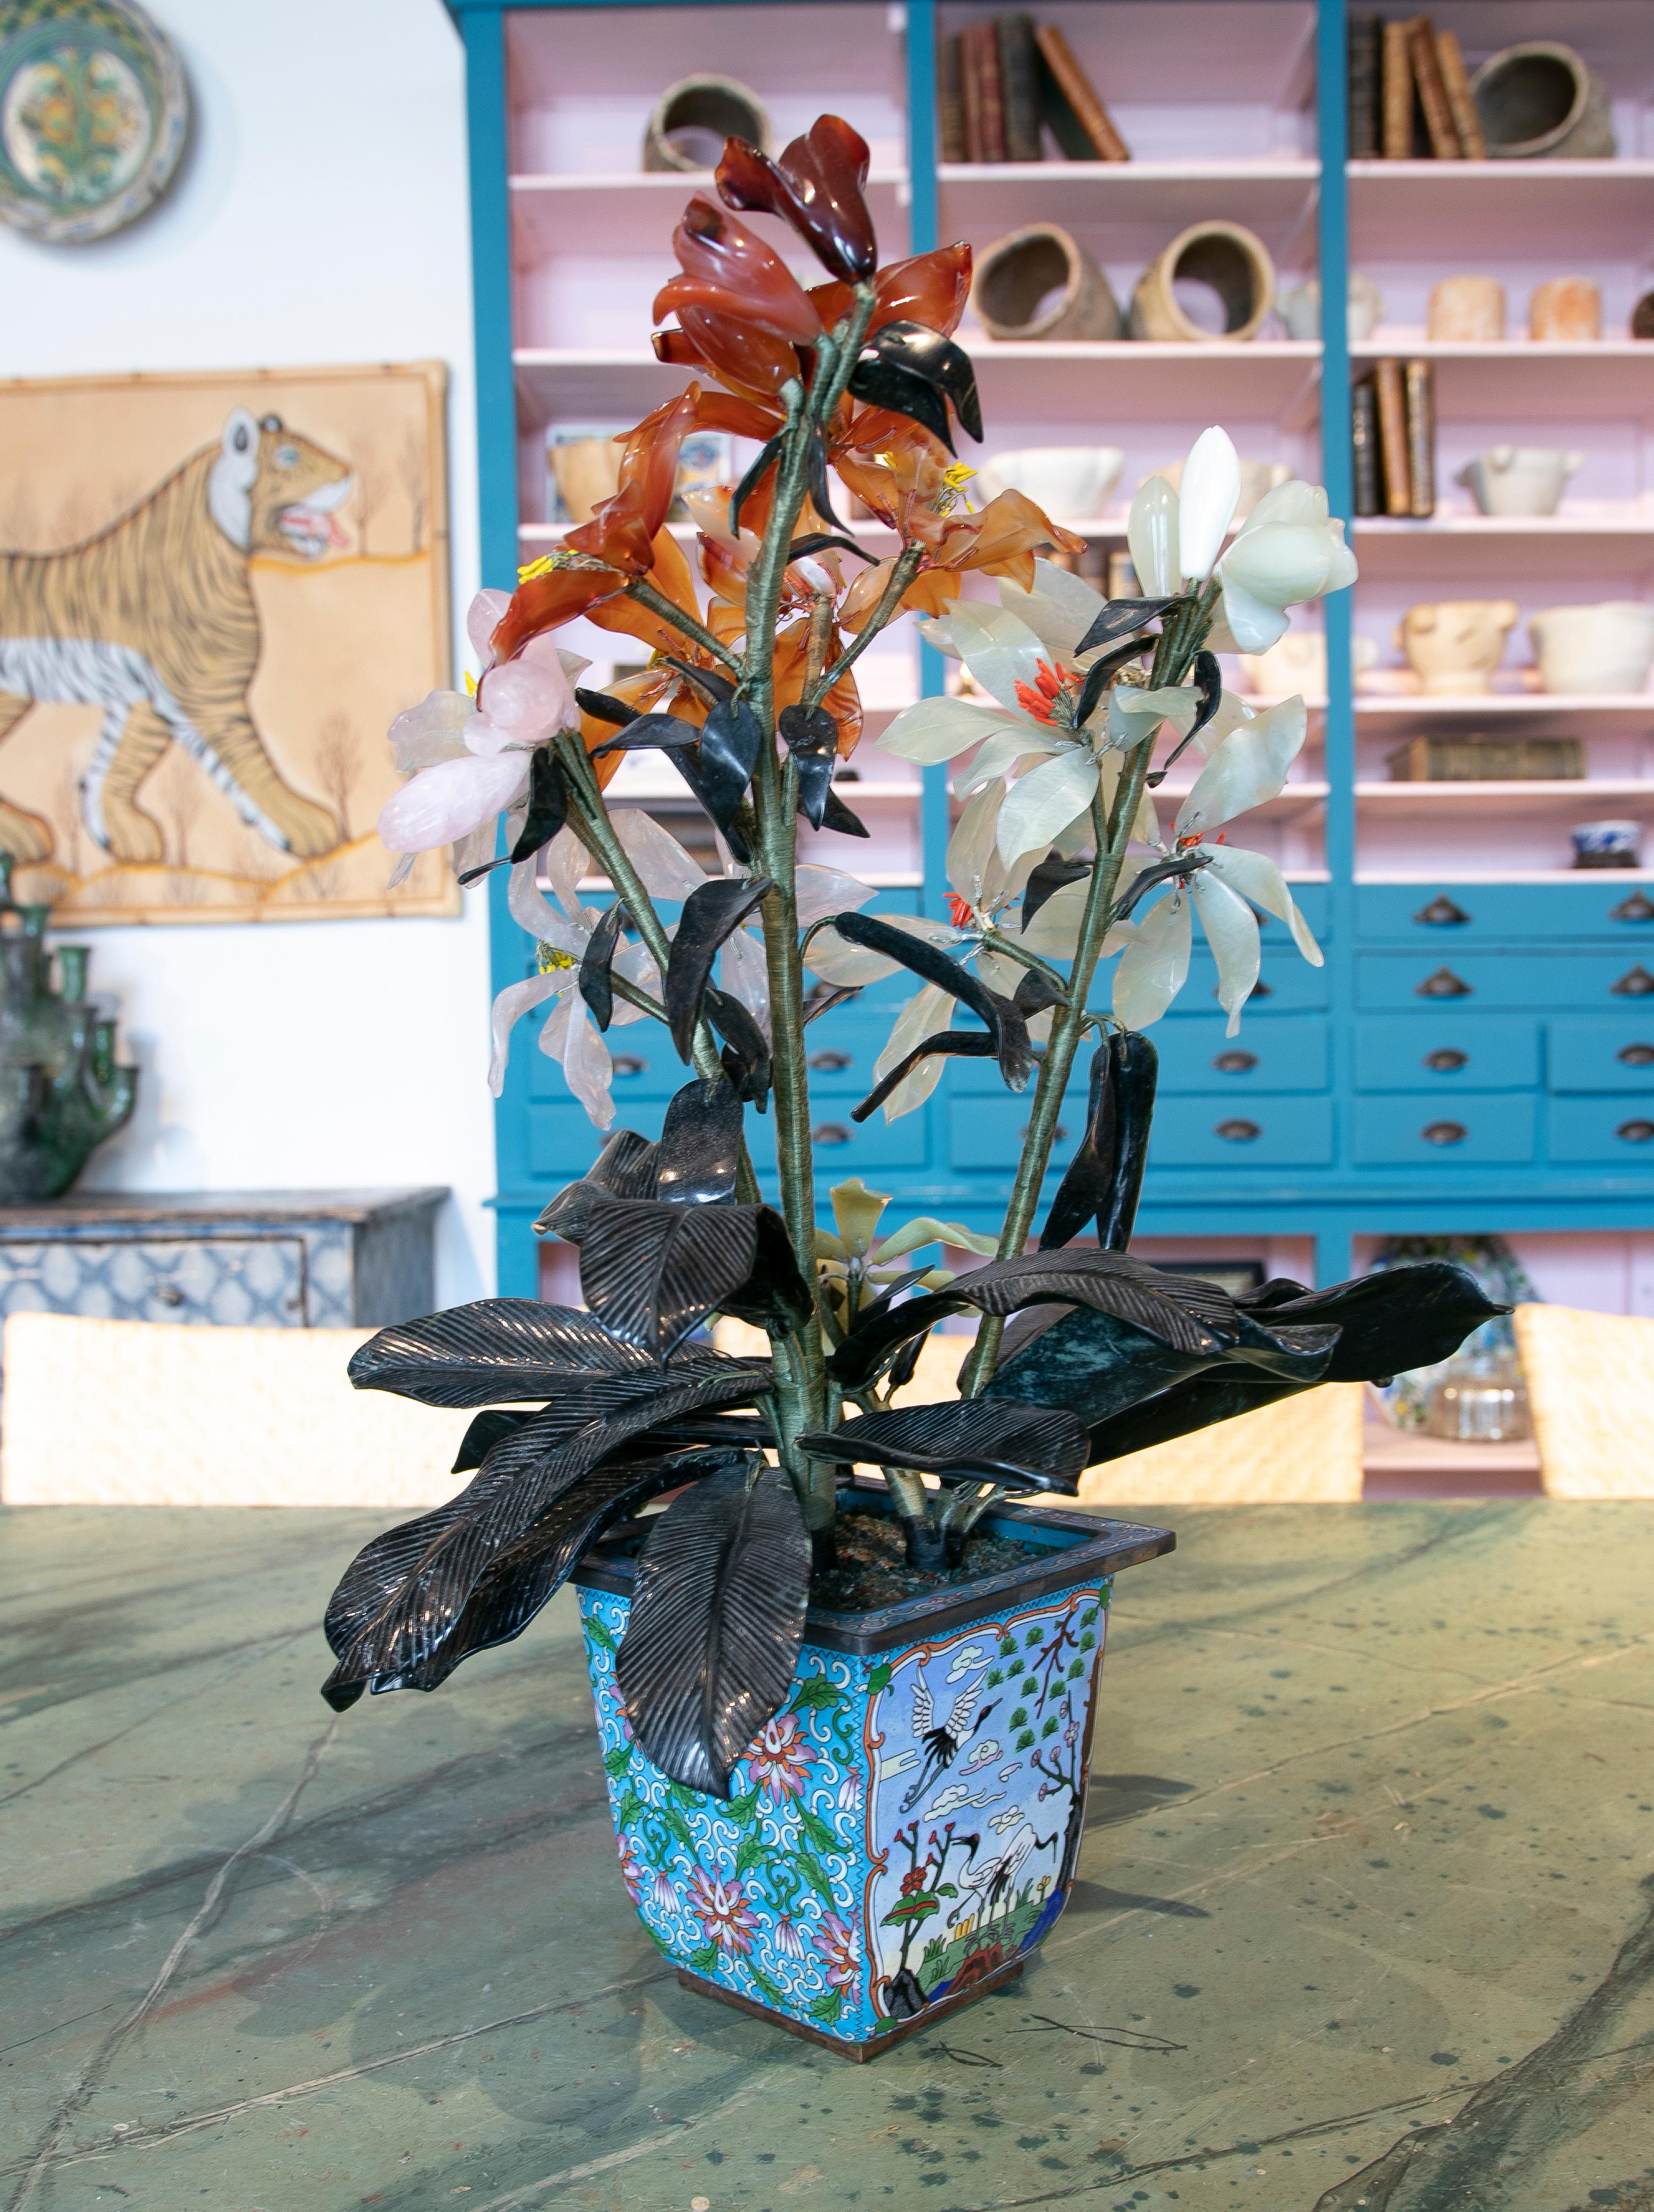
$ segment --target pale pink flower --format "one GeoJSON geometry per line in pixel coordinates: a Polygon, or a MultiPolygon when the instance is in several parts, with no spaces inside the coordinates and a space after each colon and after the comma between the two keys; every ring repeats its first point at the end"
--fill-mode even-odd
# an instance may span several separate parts
{"type": "Polygon", "coordinates": [[[799,1796],[808,1781],[814,1756],[803,1743],[798,1716],[790,1712],[774,1716],[765,1723],[746,1753],[751,1779],[775,1800],[799,1796]]]}
{"type": "Polygon", "coordinates": [[[831,1987],[845,1990],[854,1985],[859,1975],[860,1961],[860,1942],[858,1932],[836,1914],[825,1914],[813,1936],[814,1947],[825,1963],[827,1984],[831,1987]]]}
{"type": "Polygon", "coordinates": [[[622,1835],[617,1841],[622,1875],[629,1898],[634,1905],[639,1904],[645,1871],[630,1838],[622,1835]]]}
{"type": "Polygon", "coordinates": [[[697,1866],[691,1877],[687,1900],[689,1909],[701,1922],[705,1934],[721,1950],[727,1949],[745,1956],[751,1950],[752,1935],[758,1926],[757,1917],[747,1905],[740,1882],[733,1880],[727,1881],[697,1866]]]}
{"type": "Polygon", "coordinates": [[[775,1917],[771,1932],[777,1948],[787,1957],[796,1959],[803,1956],[804,1946],[803,1936],[797,1923],[788,1914],[781,1913],[775,1917]]]}

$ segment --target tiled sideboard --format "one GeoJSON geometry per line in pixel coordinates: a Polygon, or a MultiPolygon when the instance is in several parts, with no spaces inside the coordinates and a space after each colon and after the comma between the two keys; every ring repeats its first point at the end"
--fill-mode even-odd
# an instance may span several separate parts
{"type": "Polygon", "coordinates": [[[270,1328],[377,1327],[429,1312],[435,1305],[433,1236],[435,1212],[449,1194],[442,1187],[408,1189],[188,1194],[87,1193],[54,1201],[0,1206],[0,1318],[18,1311],[47,1311],[104,1318],[270,1328]]]}

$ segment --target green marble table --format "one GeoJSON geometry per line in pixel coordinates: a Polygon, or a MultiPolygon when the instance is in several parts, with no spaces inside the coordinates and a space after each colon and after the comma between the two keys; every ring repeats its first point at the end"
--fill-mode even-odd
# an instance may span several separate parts
{"type": "Polygon", "coordinates": [[[683,1991],[639,1930],[618,1879],[569,1597],[433,1697],[394,1695],[331,1719],[315,1692],[326,1665],[317,1617],[336,1572],[385,1516],[309,1512],[17,1510],[0,1516],[2,2204],[42,2212],[320,2212],[588,2206],[623,2212],[811,2212],[811,2208],[1251,2208],[1253,2212],[1648,2212],[1654,2197],[1654,1506],[1504,1502],[1176,1512],[1177,1553],[1121,1577],[1110,1644],[1082,1875],[1072,1907],[1023,1981],[861,2069],[683,1991]]]}

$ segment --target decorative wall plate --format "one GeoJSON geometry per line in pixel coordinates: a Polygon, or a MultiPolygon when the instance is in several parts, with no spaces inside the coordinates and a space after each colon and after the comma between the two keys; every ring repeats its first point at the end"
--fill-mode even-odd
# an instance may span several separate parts
{"type": "Polygon", "coordinates": [[[189,119],[188,94],[179,58],[165,35],[132,0],[0,0],[0,219],[50,244],[77,244],[103,238],[137,220],[167,188],[182,155],[189,119]]]}

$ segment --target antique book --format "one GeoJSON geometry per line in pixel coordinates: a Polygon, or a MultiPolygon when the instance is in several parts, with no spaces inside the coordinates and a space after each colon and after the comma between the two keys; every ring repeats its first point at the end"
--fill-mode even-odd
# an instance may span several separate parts
{"type": "Polygon", "coordinates": [[[1414,85],[1409,44],[1411,26],[1408,21],[1388,21],[1383,27],[1382,66],[1383,158],[1408,159],[1413,155],[1414,85]]]}
{"type": "Polygon", "coordinates": [[[1432,365],[1426,361],[1414,359],[1404,363],[1405,398],[1410,500],[1408,511],[1414,518],[1426,519],[1434,514],[1436,503],[1436,441],[1432,365]]]}
{"type": "Polygon", "coordinates": [[[961,76],[961,39],[958,33],[941,37],[937,46],[939,160],[946,164],[964,163],[968,159],[961,76]]]}
{"type": "Polygon", "coordinates": [[[1376,386],[1372,376],[1365,376],[1354,385],[1352,396],[1353,512],[1357,517],[1374,517],[1383,511],[1376,386]]]}
{"type": "Polygon", "coordinates": [[[1380,153],[1380,99],[1383,18],[1374,14],[1352,14],[1348,20],[1347,58],[1348,157],[1353,160],[1375,159],[1380,153]]]}
{"type": "Polygon", "coordinates": [[[1404,517],[1411,513],[1411,490],[1404,374],[1401,361],[1388,358],[1377,362],[1375,371],[1382,474],[1384,491],[1384,510],[1389,516],[1404,517]]]}
{"type": "Polygon", "coordinates": [[[982,112],[982,81],[978,64],[978,32],[982,27],[976,24],[959,33],[961,106],[966,148],[965,161],[977,165],[984,160],[982,112]]]}
{"type": "Polygon", "coordinates": [[[1040,67],[1032,19],[1025,14],[1012,13],[996,18],[1000,80],[1003,107],[1006,158],[1012,162],[1036,162],[1042,159],[1039,76],[1040,67]]]}
{"type": "Polygon", "coordinates": [[[981,151],[977,157],[984,163],[1000,163],[1006,159],[998,37],[991,18],[972,26],[967,34],[966,66],[973,71],[976,79],[981,151]]]}
{"type": "Polygon", "coordinates": [[[1487,143],[1456,34],[1450,31],[1436,33],[1437,58],[1463,158],[1476,160],[1487,159],[1487,143]]]}
{"type": "Polygon", "coordinates": [[[1435,33],[1428,18],[1414,18],[1408,27],[1408,50],[1432,154],[1435,158],[1454,160],[1463,158],[1459,137],[1440,68],[1435,33]]]}
{"type": "Polygon", "coordinates": [[[1035,29],[1035,40],[1043,63],[1041,99],[1043,114],[1064,155],[1070,160],[1128,161],[1129,149],[1116,129],[1104,105],[1059,28],[1043,23],[1035,29]]]}
{"type": "Polygon", "coordinates": [[[1454,738],[1416,737],[1386,756],[1391,781],[1519,781],[1579,780],[1586,775],[1584,742],[1577,737],[1513,738],[1469,734],[1454,738]]]}

